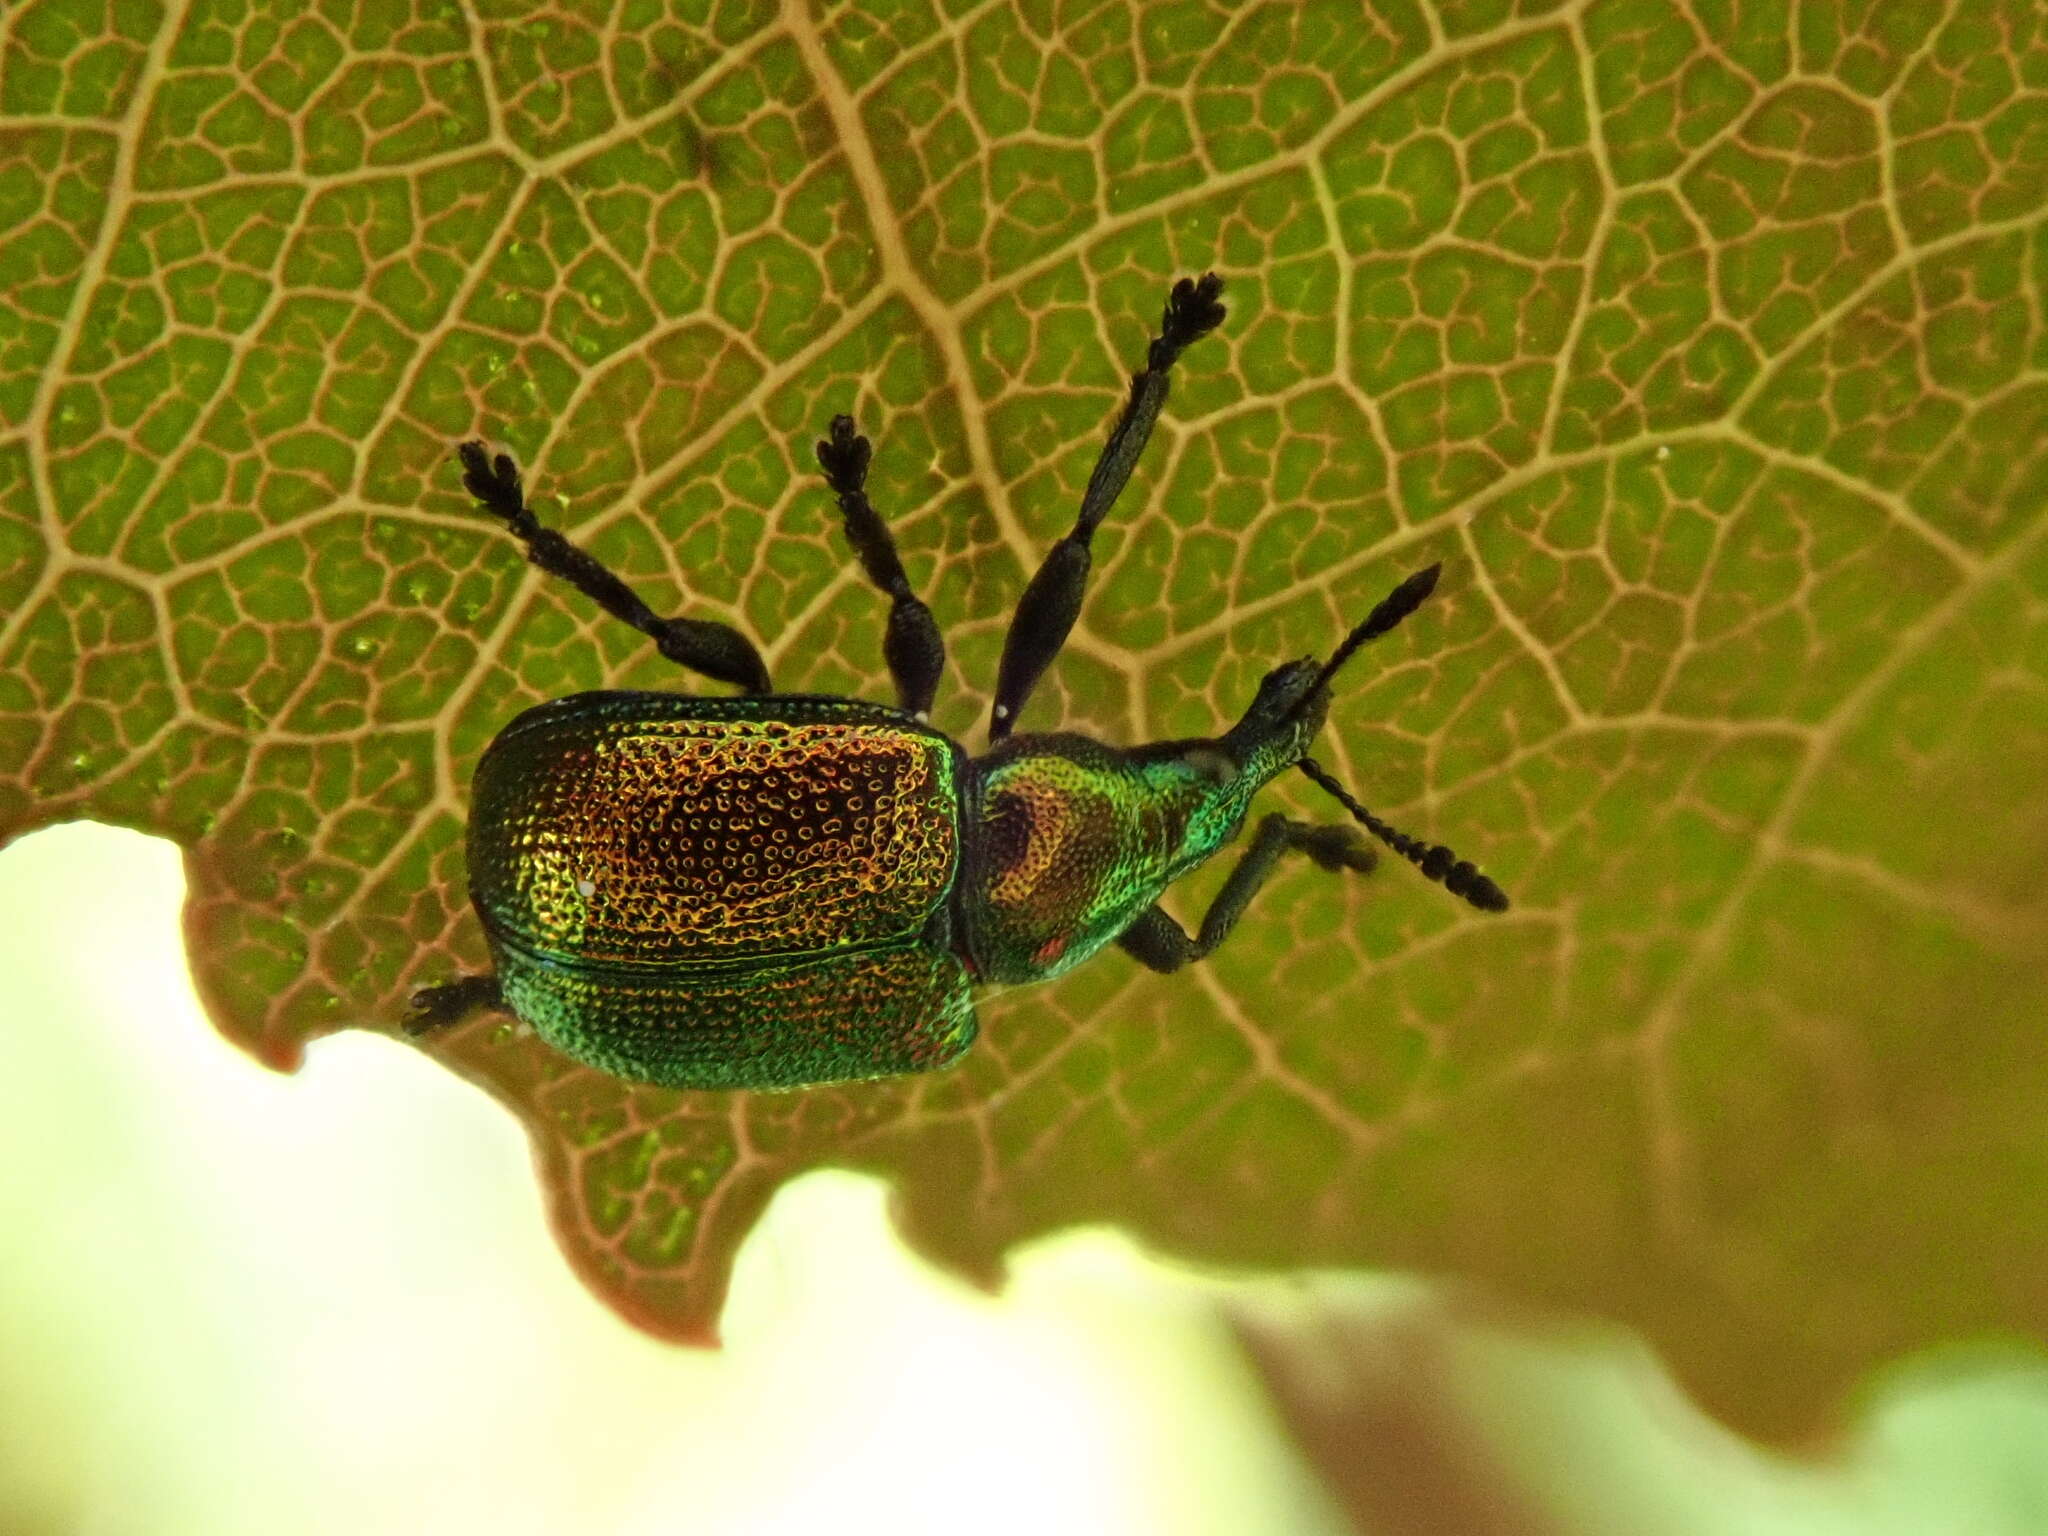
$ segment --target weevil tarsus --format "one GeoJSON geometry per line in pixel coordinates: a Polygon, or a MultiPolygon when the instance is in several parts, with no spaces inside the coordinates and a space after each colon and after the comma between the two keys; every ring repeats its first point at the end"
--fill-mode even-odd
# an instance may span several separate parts
{"type": "Polygon", "coordinates": [[[418,1037],[455,1025],[474,1012],[487,1009],[500,1010],[504,1005],[498,979],[493,973],[460,976],[453,982],[420,988],[410,998],[411,1011],[402,1025],[410,1036],[418,1037]]]}

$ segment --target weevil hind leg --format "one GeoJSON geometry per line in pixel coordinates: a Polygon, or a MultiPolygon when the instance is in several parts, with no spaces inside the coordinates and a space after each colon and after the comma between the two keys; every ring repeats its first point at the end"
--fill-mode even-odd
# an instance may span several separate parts
{"type": "Polygon", "coordinates": [[[509,453],[491,454],[481,442],[472,441],[459,445],[465,487],[484,508],[500,519],[525,546],[529,560],[542,570],[573,585],[609,613],[654,640],[664,657],[713,680],[733,684],[754,695],[773,691],[768,670],[756,647],[740,632],[716,621],[658,617],[631,587],[595,557],[571,543],[560,532],[542,525],[525,502],[521,473],[509,453]]]}
{"type": "Polygon", "coordinates": [[[1321,868],[1332,871],[1370,872],[1377,862],[1376,850],[1349,826],[1306,824],[1277,813],[1266,815],[1203,918],[1197,937],[1191,939],[1171,915],[1154,903],[1117,940],[1121,948],[1152,970],[1168,974],[1211,954],[1223,943],[1284,855],[1292,850],[1305,853],[1321,868]]]}
{"type": "Polygon", "coordinates": [[[472,1013],[482,1009],[503,1010],[505,1006],[497,975],[487,974],[463,976],[452,982],[418,989],[411,995],[409,1012],[402,1025],[406,1033],[416,1038],[455,1025],[472,1013]]]}
{"type": "Polygon", "coordinates": [[[897,690],[902,709],[922,720],[927,720],[945,662],[944,642],[930,610],[912,591],[889,529],[866,498],[865,482],[873,448],[867,438],[857,432],[852,417],[840,415],[831,420],[829,437],[816,443],[817,458],[841,510],[845,534],[871,583],[892,600],[884,643],[884,657],[897,690]]]}
{"type": "Polygon", "coordinates": [[[1007,738],[1036,684],[1058,654],[1077,619],[1092,561],[1091,537],[1120,495],[1145,447],[1168,394],[1170,370],[1186,348],[1222,322],[1221,279],[1210,272],[1197,279],[1181,278],[1173,287],[1163,313],[1160,332],[1149,344],[1145,367],[1132,377],[1129,397],[1093,469],[1073,528],[1053,546],[1027,586],[1011,621],[1000,662],[989,728],[991,743],[1007,738]]]}

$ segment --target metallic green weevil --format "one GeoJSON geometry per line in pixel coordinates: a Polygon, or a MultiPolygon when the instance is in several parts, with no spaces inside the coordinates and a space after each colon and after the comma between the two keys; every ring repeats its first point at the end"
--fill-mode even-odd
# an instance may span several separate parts
{"type": "Polygon", "coordinates": [[[744,692],[736,698],[601,690],[554,700],[521,713],[489,745],[476,770],[467,844],[471,893],[496,969],[416,992],[407,1028],[420,1034],[486,1007],[510,1011],[561,1052],[626,1079],[685,1088],[781,1089],[937,1069],[957,1059],[976,1035],[973,988],[1050,980],[1114,942],[1143,965],[1168,973],[1217,949],[1284,854],[1299,850],[1330,871],[1370,869],[1373,850],[1355,828],[1265,816],[1192,939],[1158,903],[1163,892],[1237,836],[1258,789],[1292,767],[1332,794],[1361,826],[1476,908],[1505,910],[1500,887],[1442,846],[1423,845],[1379,821],[1307,754],[1329,710],[1331,679],[1360,646],[1394,628],[1431,593],[1437,566],[1408,577],[1323,662],[1295,659],[1269,671],[1242,719],[1218,736],[1120,748],[1071,733],[1011,735],[1012,725],[1079,614],[1094,532],[1125,485],[1163,406],[1174,361],[1225,317],[1214,274],[1174,285],[1156,338],[1088,483],[1077,520],[1025,588],[1001,654],[986,755],[976,758],[926,721],[944,666],[943,640],[864,491],[872,446],[840,415],[816,453],[863,571],[891,601],[883,649],[900,707],[774,692],[761,655],[739,631],[711,621],[659,618],[615,574],[532,515],[511,458],[462,444],[465,487],[524,544],[531,561],[651,638],[666,658],[744,692]]]}

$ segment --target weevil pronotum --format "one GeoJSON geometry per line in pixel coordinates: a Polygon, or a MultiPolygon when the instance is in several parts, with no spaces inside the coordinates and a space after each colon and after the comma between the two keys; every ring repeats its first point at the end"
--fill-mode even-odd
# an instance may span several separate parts
{"type": "Polygon", "coordinates": [[[496,969],[416,992],[408,1028],[419,1034],[486,1007],[508,1010],[566,1054],[627,1079],[688,1088],[778,1089],[931,1070],[955,1061],[976,1035],[973,989],[1056,978],[1112,942],[1152,970],[1171,972],[1216,950],[1285,853],[1300,851],[1329,871],[1370,869],[1373,849],[1355,828],[1265,816],[1192,937],[1157,903],[1163,892],[1237,836],[1257,790],[1292,767],[1326,790],[1368,831],[1478,909],[1505,910],[1501,888],[1444,847],[1421,844],[1377,819],[1308,754],[1330,706],[1330,681],[1358,648],[1400,624],[1434,589],[1436,565],[1408,577],[1344,638],[1327,661],[1291,660],[1267,673],[1243,718],[1220,735],[1119,748],[1075,733],[1011,734],[1014,721],[1076,622],[1090,565],[1090,542],[1145,449],[1180,354],[1224,319],[1219,278],[1178,281],[1086,489],[1077,519],[1030,580],[1008,628],[982,757],[926,723],[944,665],[943,641],[864,490],[872,446],[842,414],[816,452],[862,570],[891,602],[883,649],[900,706],[774,692],[760,652],[736,629],[712,621],[658,618],[615,573],[534,518],[512,458],[471,441],[459,448],[467,490],[524,544],[530,560],[652,639],[664,657],[744,692],[738,698],[598,690],[546,702],[519,715],[490,743],[476,770],[467,844],[471,893],[496,969]]]}

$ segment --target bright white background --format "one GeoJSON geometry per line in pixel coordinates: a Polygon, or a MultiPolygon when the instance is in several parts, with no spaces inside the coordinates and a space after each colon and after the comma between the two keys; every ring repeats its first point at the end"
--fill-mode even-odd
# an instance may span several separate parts
{"type": "MultiPolygon", "coordinates": [[[[1336,1510],[1288,1446],[1211,1303],[1219,1288],[1148,1262],[1112,1233],[1076,1233],[1022,1254],[1006,1297],[988,1300],[934,1273],[894,1243],[880,1186],[847,1175],[817,1174],[786,1189],[742,1254],[717,1355],[675,1350],[632,1333],[580,1290],[547,1238],[522,1138],[501,1110],[399,1042],[356,1032],[317,1044],[296,1079],[269,1074],[225,1045],[197,1011],[179,943],[179,860],[167,843],[76,825],[26,838],[0,856],[0,1530],[121,1536],[285,1536],[412,1532],[629,1536],[839,1532],[1339,1536],[1336,1510]]],[[[1884,1401],[1846,1469],[1826,1473],[1769,1462],[1697,1421],[1623,1344],[1543,1341],[1472,1331],[1454,1342],[1463,1411],[1568,1532],[2018,1535],[2048,1531],[2048,1374],[2035,1362],[1918,1368],[1884,1401]]]]}

